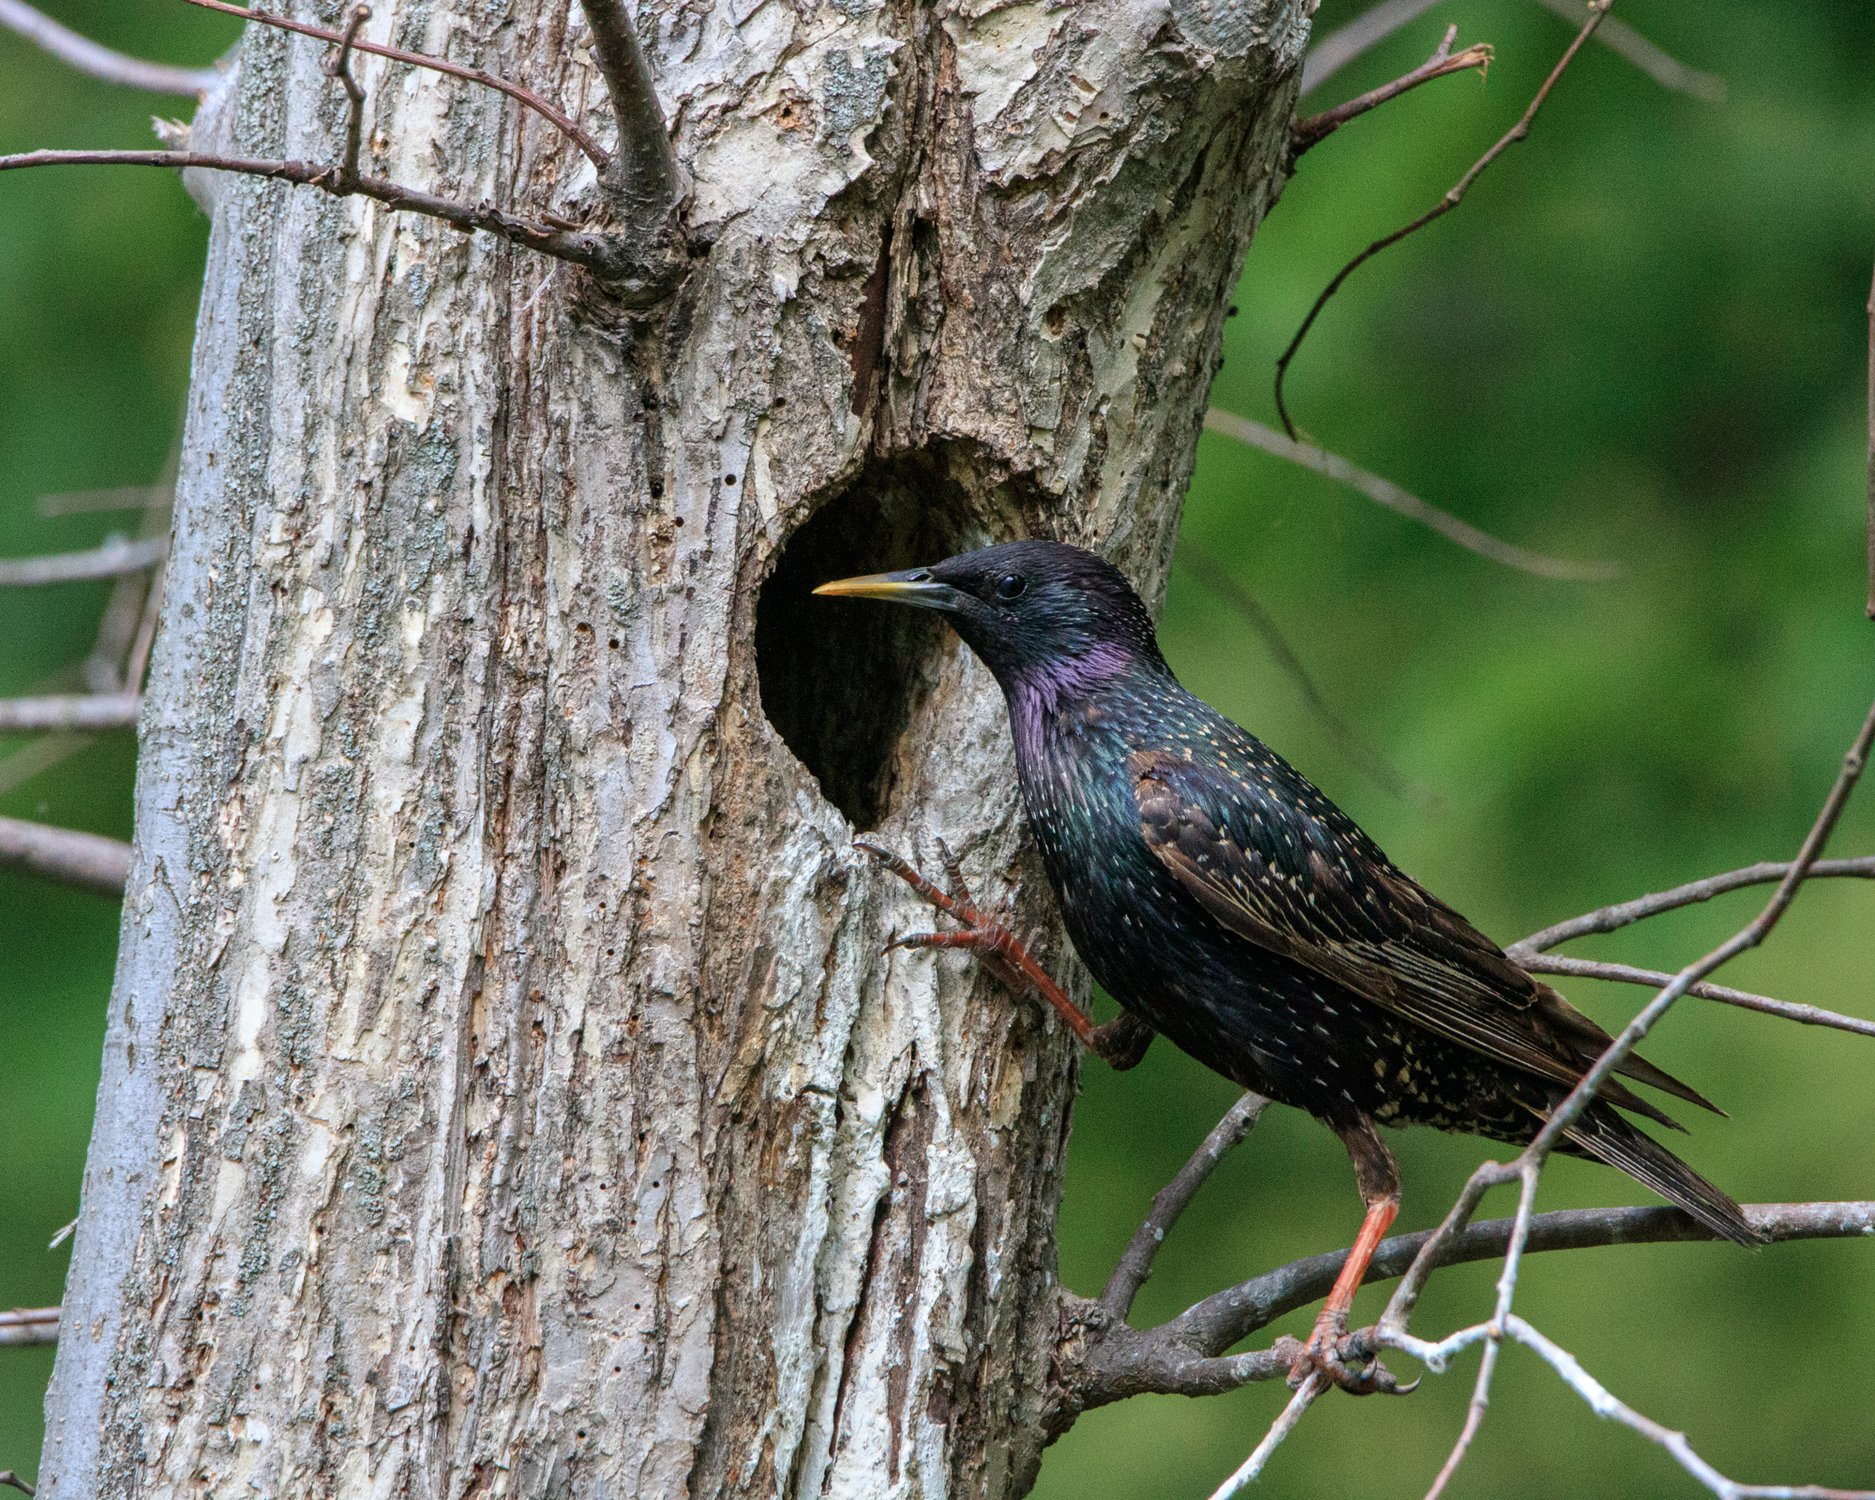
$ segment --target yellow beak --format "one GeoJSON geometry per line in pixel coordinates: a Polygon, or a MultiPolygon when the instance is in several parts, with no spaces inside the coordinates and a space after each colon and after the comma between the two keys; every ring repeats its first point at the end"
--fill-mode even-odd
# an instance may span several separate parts
{"type": "Polygon", "coordinates": [[[933,580],[926,569],[912,569],[898,572],[859,576],[825,583],[812,590],[816,596],[874,598],[925,608],[943,610],[949,608],[957,593],[950,585],[933,580]]]}

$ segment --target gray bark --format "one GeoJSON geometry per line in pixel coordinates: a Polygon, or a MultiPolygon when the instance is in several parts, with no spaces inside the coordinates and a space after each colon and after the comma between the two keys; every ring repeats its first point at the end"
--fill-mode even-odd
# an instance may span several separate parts
{"type": "MultiPolygon", "coordinates": [[[[658,315],[628,322],[567,267],[365,204],[234,179],[197,183],[214,216],[164,616],[145,713],[134,869],[41,1478],[49,1495],[1017,1495],[1035,1475],[1057,1315],[1052,1230],[1075,1064],[1065,1032],[955,959],[879,952],[891,932],[929,923],[900,888],[849,850],[857,824],[904,848],[940,832],[1058,965],[1068,962],[1023,848],[1001,701],[987,675],[937,630],[802,596],[819,579],[1026,531],[1098,544],[1157,595],[1243,248],[1278,187],[1308,6],[1276,0],[1094,0],[1080,4],[643,3],[637,20],[693,191],[694,269],[658,315]]],[[[594,196],[589,166],[498,97],[363,58],[368,169],[465,198],[543,205],[594,196]]],[[[603,93],[564,0],[379,4],[368,32],[517,76],[604,126],[603,93]]],[[[333,155],[343,114],[315,44],[254,32],[196,135],[260,155],[333,155]]]]}

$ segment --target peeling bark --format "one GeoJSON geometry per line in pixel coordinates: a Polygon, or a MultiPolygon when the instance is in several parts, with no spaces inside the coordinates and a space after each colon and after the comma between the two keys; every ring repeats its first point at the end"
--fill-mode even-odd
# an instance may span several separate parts
{"type": "MultiPolygon", "coordinates": [[[[1058,964],[1068,961],[1022,845],[1002,704],[988,676],[931,625],[801,598],[803,584],[1015,533],[1098,544],[1157,594],[1243,248],[1278,188],[1308,7],[1299,0],[1092,0],[1079,4],[644,1],[637,20],[693,191],[694,267],[659,314],[628,320],[567,268],[375,208],[228,178],[196,184],[214,215],[164,619],[144,718],[134,869],[42,1474],[47,1495],[1016,1496],[1034,1480],[1058,1317],[1052,1233],[1075,1065],[1065,1033],[955,960],[879,949],[920,917],[895,882],[850,852],[856,820],[901,847],[944,833],[985,895],[1006,892],[1058,964]]],[[[359,56],[371,170],[471,199],[541,204],[596,192],[585,161],[494,96],[359,56]]],[[[368,32],[522,78],[609,129],[578,17],[559,0],[406,0],[378,6],[368,32]]],[[[195,130],[256,154],[331,155],[343,114],[314,46],[255,31],[195,130]]]]}

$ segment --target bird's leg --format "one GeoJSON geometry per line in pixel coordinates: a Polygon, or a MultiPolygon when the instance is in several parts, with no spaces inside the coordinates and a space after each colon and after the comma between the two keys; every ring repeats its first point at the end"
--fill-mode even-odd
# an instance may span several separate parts
{"type": "Polygon", "coordinates": [[[1384,1393],[1405,1394],[1417,1381],[1402,1387],[1377,1359],[1361,1369],[1352,1368],[1341,1359],[1340,1346],[1347,1333],[1347,1316],[1374,1254],[1396,1216],[1400,1202],[1400,1182],[1396,1163],[1370,1120],[1363,1116],[1354,1124],[1333,1127],[1348,1149],[1366,1211],[1363,1224],[1304,1348],[1291,1367],[1290,1380],[1295,1385],[1317,1369],[1342,1388],[1356,1394],[1384,1393]]]}
{"type": "Polygon", "coordinates": [[[860,838],[854,846],[873,856],[940,912],[958,922],[963,930],[951,933],[915,933],[896,938],[886,947],[907,949],[933,947],[973,950],[997,976],[1014,989],[1030,988],[1054,1008],[1082,1043],[1117,1069],[1130,1068],[1141,1059],[1154,1033],[1147,1024],[1124,1013],[1116,1021],[1096,1026],[1007,928],[986,918],[973,901],[958,861],[943,840],[937,841],[950,890],[940,888],[900,856],[869,838],[860,838]]]}

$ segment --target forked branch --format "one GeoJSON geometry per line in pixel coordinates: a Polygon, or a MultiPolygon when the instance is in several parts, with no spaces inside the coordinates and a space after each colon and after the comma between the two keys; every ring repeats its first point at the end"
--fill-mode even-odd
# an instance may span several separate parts
{"type": "Polygon", "coordinates": [[[1489,44],[1475,44],[1454,55],[1451,49],[1459,28],[1450,25],[1428,60],[1406,74],[1328,110],[1295,121],[1291,128],[1290,164],[1345,123],[1428,82],[1453,73],[1475,69],[1483,76],[1494,54],[1489,44]]]}
{"type": "Polygon", "coordinates": [[[1456,208],[1474,182],[1506,149],[1527,137],[1533,121],[1563,73],[1602,21],[1613,0],[1588,0],[1588,18],[1518,119],[1430,209],[1399,229],[1375,241],[1344,265],[1319,295],[1277,362],[1273,396],[1284,430],[1293,439],[1299,435],[1286,406],[1284,388],[1287,368],[1324,308],[1355,271],[1373,257],[1456,208]]]}
{"type": "Polygon", "coordinates": [[[606,84],[619,128],[619,151],[606,176],[626,224],[635,234],[659,233],[681,193],[681,183],[666,124],[650,70],[633,25],[620,0],[580,0],[591,32],[594,55],[606,84]]]}
{"type": "MultiPolygon", "coordinates": [[[[608,167],[611,159],[595,139],[572,119],[536,93],[512,81],[480,69],[466,67],[432,55],[409,51],[357,37],[352,42],[353,49],[472,82],[502,93],[545,118],[575,142],[601,172],[608,167]]],[[[227,0],[186,0],[192,5],[339,45],[345,41],[343,32],[231,3],[227,0]]]]}
{"type": "Polygon", "coordinates": [[[470,205],[362,174],[347,185],[334,165],[292,160],[236,157],[189,151],[149,150],[46,150],[0,157],[0,171],[59,165],[126,165],[175,169],[198,168],[261,177],[319,189],[338,197],[358,194],[397,210],[434,218],[464,232],[482,231],[541,254],[580,265],[609,280],[630,272],[632,258],[616,237],[588,230],[564,229],[484,203],[470,205]]]}

